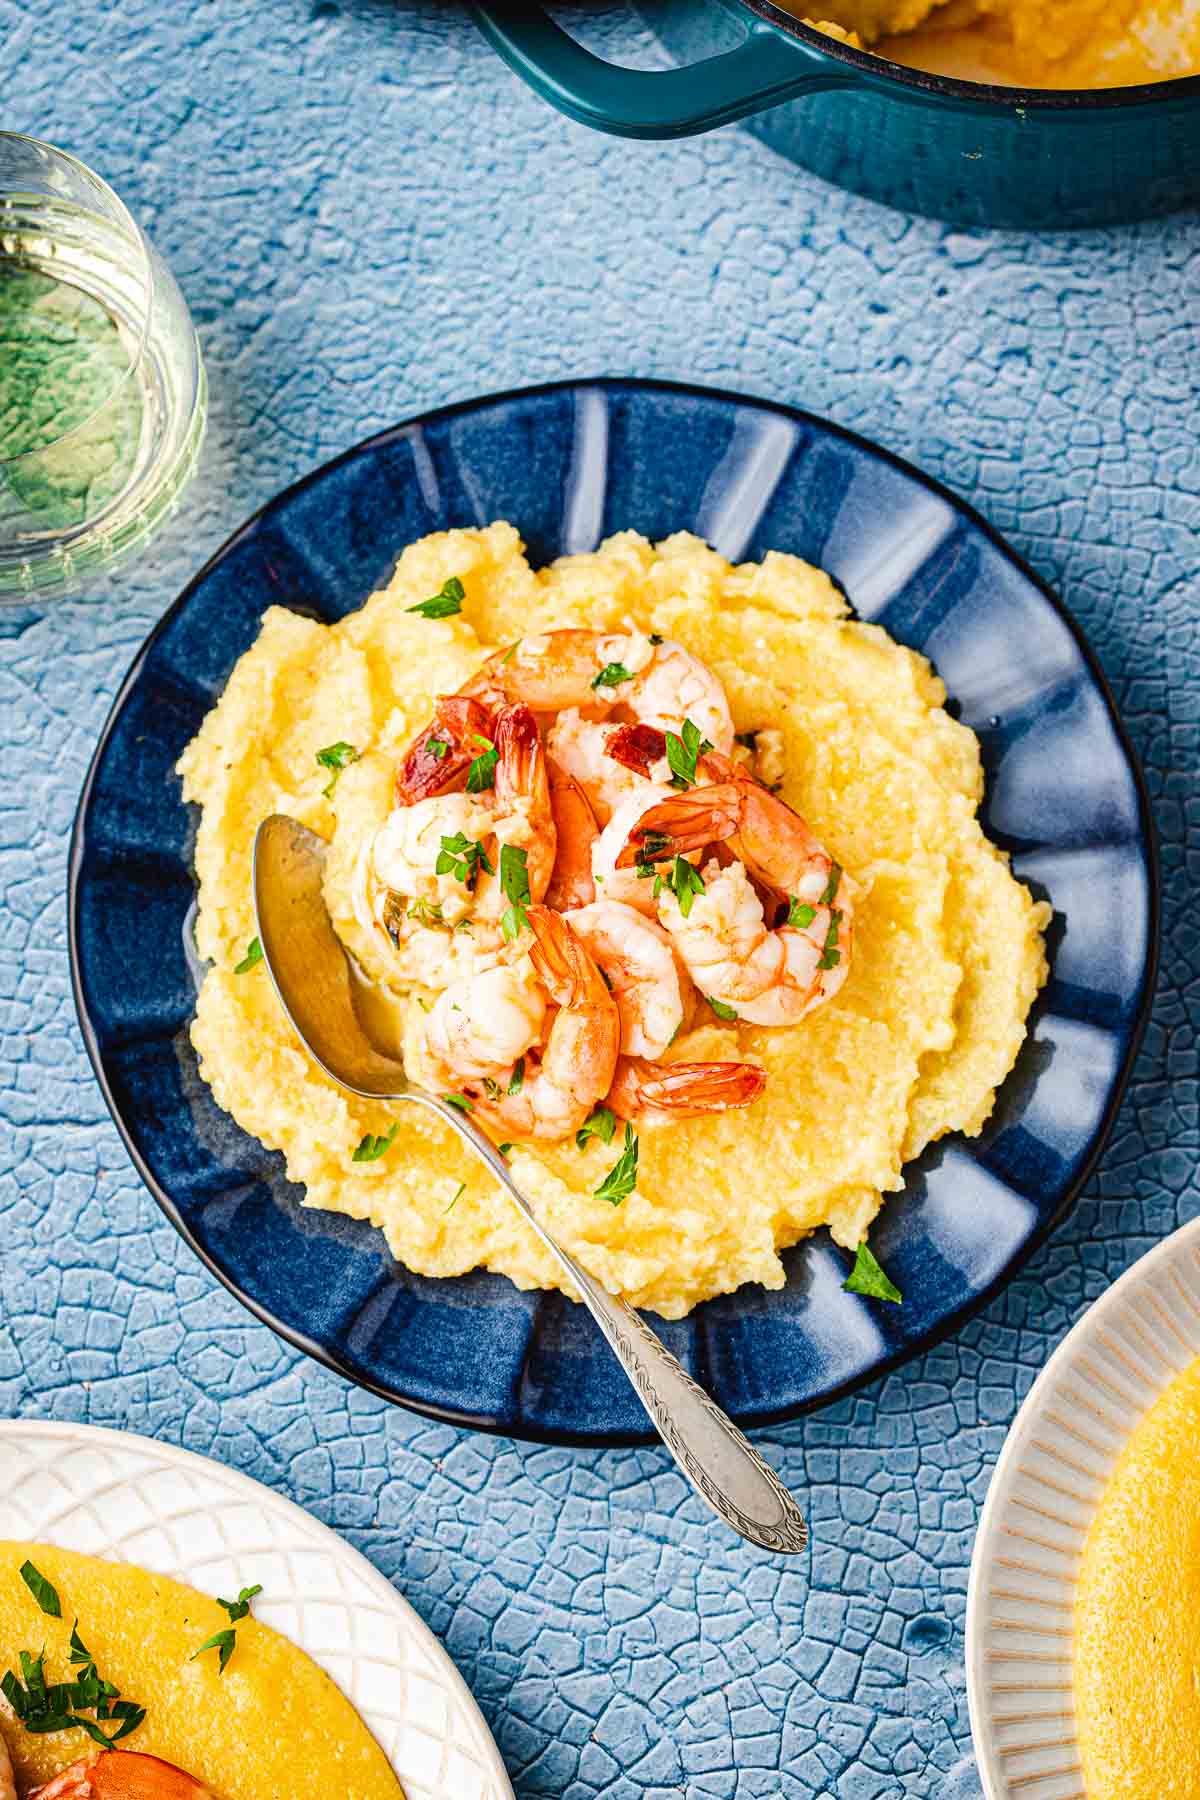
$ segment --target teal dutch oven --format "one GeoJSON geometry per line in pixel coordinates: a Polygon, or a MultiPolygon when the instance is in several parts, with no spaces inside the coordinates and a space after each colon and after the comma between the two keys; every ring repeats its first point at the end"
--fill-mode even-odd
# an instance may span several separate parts
{"type": "Polygon", "coordinates": [[[964,224],[1025,228],[1097,226],[1163,214],[1200,199],[1200,76],[1116,89],[1061,91],[992,86],[925,73],[855,50],[805,25],[767,0],[662,0],[641,10],[679,66],[662,70],[630,69],[606,62],[583,47],[536,5],[481,4],[473,8],[480,28],[505,61],[541,95],[572,118],[612,134],[649,139],[686,136],[741,118],[773,148],[827,180],[891,206],[964,224]]]}

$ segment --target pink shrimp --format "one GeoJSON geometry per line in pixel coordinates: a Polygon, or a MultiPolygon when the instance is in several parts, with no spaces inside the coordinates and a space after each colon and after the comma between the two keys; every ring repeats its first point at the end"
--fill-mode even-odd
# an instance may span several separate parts
{"type": "Polygon", "coordinates": [[[714,784],[676,793],[642,815],[617,859],[618,867],[649,867],[719,842],[737,860],[724,867],[715,857],[704,864],[681,897],[677,884],[661,883],[657,913],[699,989],[749,1023],[771,1026],[790,1025],[837,992],[848,974],[852,946],[854,885],[790,806],[717,753],[703,756],[701,773],[715,777],[714,784]],[[772,930],[750,876],[788,907],[784,921],[772,930]]]}
{"type": "Polygon", "coordinates": [[[396,804],[407,806],[451,790],[465,782],[469,766],[492,742],[493,714],[479,701],[468,696],[452,695],[438,698],[433,719],[408,747],[395,776],[396,804]]]}
{"type": "Polygon", "coordinates": [[[611,1109],[640,1129],[644,1129],[751,1105],[763,1091],[766,1081],[765,1071],[753,1064],[738,1062],[655,1063],[634,1057],[621,1057],[608,1099],[611,1109]]]}
{"type": "Polygon", "coordinates": [[[592,848],[599,830],[593,809],[581,784],[549,756],[547,764],[551,805],[556,832],[556,857],[551,879],[544,896],[547,904],[558,912],[589,904],[596,897],[592,866],[592,848]]]}

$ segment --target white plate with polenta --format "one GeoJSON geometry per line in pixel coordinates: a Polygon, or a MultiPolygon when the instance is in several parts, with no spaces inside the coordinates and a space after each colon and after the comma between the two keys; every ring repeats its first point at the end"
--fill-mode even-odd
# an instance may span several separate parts
{"type": "Polygon", "coordinates": [[[784,409],[652,384],[596,383],[473,403],[373,441],[279,499],[200,576],[148,644],[116,706],[81,803],[73,865],[73,955],[85,1040],[126,1141],[160,1202],[223,1279],[275,1327],[352,1378],[436,1415],[532,1437],[606,1439],[643,1426],[543,1252],[484,1173],[435,1119],[358,1102],[319,1075],[292,1037],[254,950],[249,858],[256,824],[271,811],[291,814],[330,842],[327,896],[375,1032],[423,1079],[476,1111],[559,1239],[608,1287],[668,1323],[672,1346],[736,1418],[789,1415],[902,1358],[976,1305],[1061,1216],[1099,1148],[1140,1030],[1153,954],[1153,875],[1144,794],[1097,669],[1055,602],[967,508],[858,439],[784,409]],[[547,809],[506,748],[523,744],[583,785],[594,837],[505,834],[497,769],[534,823],[547,809]],[[584,1027],[545,1083],[565,1011],[546,974],[550,927],[594,962],[584,1027]],[[505,1026],[506,1051],[463,1042],[449,1015],[505,1026]],[[640,914],[614,951],[593,908],[611,900],[640,914]],[[629,970],[640,970],[655,1004],[628,1018],[629,970]],[[625,817],[622,780],[667,809],[625,817]]]}
{"type": "Polygon", "coordinates": [[[993,1473],[972,1559],[966,1627],[968,1690],[975,1743],[987,1800],[1164,1800],[1200,1800],[1200,1393],[1200,1220],[1191,1221],[1139,1260],[1087,1310],[1052,1356],[1020,1408],[993,1473]]]}
{"type": "MultiPolygon", "coordinates": [[[[114,1778],[128,1756],[154,1758],[184,1772],[219,1800],[332,1800],[512,1800],[512,1789],[482,1716],[457,1670],[423,1622],[366,1559],[295,1505],[216,1462],[138,1436],[74,1424],[0,1421],[0,1646],[0,1740],[14,1766],[19,1796],[84,1759],[108,1756],[99,1739],[113,1740],[114,1778]],[[98,1706],[86,1704],[88,1676],[113,1690],[98,1706]],[[54,1688],[82,1681],[69,1702],[54,1706],[54,1688]],[[47,1731],[46,1713],[82,1721],[47,1731]]],[[[130,1768],[156,1798],[156,1763],[130,1768]]],[[[187,1789],[164,1784],[162,1800],[181,1800],[187,1789]]]]}

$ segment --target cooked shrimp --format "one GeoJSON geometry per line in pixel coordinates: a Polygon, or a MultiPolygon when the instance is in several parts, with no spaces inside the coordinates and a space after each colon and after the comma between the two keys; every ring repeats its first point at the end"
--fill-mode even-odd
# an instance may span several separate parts
{"type": "MultiPolygon", "coordinates": [[[[610,633],[570,628],[524,638],[513,648],[491,658],[461,692],[493,704],[497,696],[523,701],[537,713],[576,714],[551,733],[551,753],[582,781],[594,804],[606,809],[603,793],[593,793],[585,767],[599,786],[602,740],[592,728],[603,719],[640,721],[664,731],[679,731],[688,717],[719,752],[728,756],[734,741],[732,720],[723,684],[711,669],[677,641],[655,640],[642,632],[610,633]]],[[[621,779],[608,770],[609,780],[621,779]]]]}
{"type": "Polygon", "coordinates": [[[631,838],[639,829],[643,817],[673,797],[672,790],[665,785],[643,782],[618,805],[592,846],[592,867],[596,892],[601,899],[619,901],[650,917],[655,917],[656,905],[652,893],[652,885],[637,874],[635,866],[621,866],[620,859],[631,838]]]}
{"type": "Polygon", "coordinates": [[[0,1800],[17,1800],[15,1782],[11,1761],[2,1735],[0,1735],[0,1800]]]}
{"type": "Polygon", "coordinates": [[[354,912],[365,928],[379,932],[388,941],[397,972],[424,985],[437,986],[473,968],[496,951],[502,941],[500,924],[509,901],[504,889],[502,855],[505,846],[520,853],[531,899],[542,899],[555,862],[556,836],[546,762],[535,720],[527,707],[516,705],[504,709],[494,725],[494,788],[479,794],[444,792],[395,807],[358,862],[353,883],[354,912]],[[466,945],[448,943],[445,934],[469,926],[473,935],[466,945]]]}
{"type": "Polygon", "coordinates": [[[50,1782],[29,1795],[26,1800],[216,1800],[210,1789],[174,1766],[152,1756],[118,1750],[97,1753],[95,1759],[76,1762],[50,1782]]]}
{"type": "MultiPolygon", "coordinates": [[[[531,904],[527,911],[533,942],[523,951],[547,1002],[548,1032],[538,1045],[530,1034],[533,1012],[512,986],[503,989],[505,1017],[498,1022],[486,1003],[464,991],[442,994],[431,1015],[425,1038],[434,1082],[466,1094],[478,1119],[501,1137],[558,1141],[578,1128],[609,1091],[619,1049],[620,1025],[617,1007],[598,968],[568,923],[545,905],[531,904]],[[512,1064],[498,1060],[524,1039],[527,1047],[512,1064]],[[472,1042],[472,1021],[480,1031],[472,1042]],[[453,1014],[457,1003],[463,1017],[453,1014]]],[[[498,995],[504,984],[494,983],[498,995]]]]}
{"type": "Polygon", "coordinates": [[[615,734],[639,730],[638,726],[614,725],[611,721],[588,718],[576,708],[569,708],[557,715],[548,726],[547,743],[551,757],[582,787],[598,823],[607,823],[613,812],[630,793],[643,786],[647,775],[665,782],[669,779],[669,768],[665,759],[665,735],[658,732],[660,766],[656,768],[635,767],[613,756],[608,748],[615,734]]]}
{"type": "Polygon", "coordinates": [[[738,860],[723,868],[714,857],[699,872],[704,891],[689,894],[686,914],[671,884],[661,883],[657,911],[698,988],[751,1023],[771,1026],[790,1025],[838,991],[848,972],[852,946],[854,886],[787,803],[719,756],[703,760],[722,781],[673,795],[641,816],[617,859],[618,868],[643,867],[720,842],[738,860]],[[749,875],[788,902],[787,920],[772,930],[749,875]]]}
{"type": "Polygon", "coordinates": [[[433,721],[416,737],[403,756],[394,781],[397,804],[404,807],[451,790],[465,780],[470,765],[492,743],[493,715],[479,700],[457,694],[437,699],[433,721]]]}
{"type": "Polygon", "coordinates": [[[555,862],[557,838],[546,757],[536,721],[529,707],[520,702],[502,709],[494,726],[497,762],[495,766],[492,840],[489,844],[491,871],[484,869],[476,886],[475,915],[485,920],[498,920],[511,903],[502,879],[501,855],[505,846],[522,852],[530,899],[540,903],[551,880],[555,862]]]}
{"type": "Polygon", "coordinates": [[[622,1056],[608,1100],[611,1109],[640,1129],[674,1123],[680,1120],[748,1106],[763,1092],[767,1074],[757,1065],[732,1061],[664,1064],[622,1056]]]}
{"type": "Polygon", "coordinates": [[[427,1050],[446,1068],[465,1080],[482,1080],[503,1075],[507,1081],[516,1062],[541,1039],[547,1008],[546,995],[526,954],[519,961],[503,963],[452,984],[439,995],[429,1015],[425,1033],[427,1050]]]}
{"type": "Polygon", "coordinates": [[[685,992],[669,935],[657,924],[625,904],[603,899],[564,915],[610,984],[620,1016],[622,1055],[654,1059],[662,1054],[678,1033],[685,1015],[685,992]]]}
{"type": "Polygon", "coordinates": [[[556,831],[556,855],[552,876],[544,896],[546,903],[558,912],[586,905],[596,897],[592,865],[592,848],[599,830],[593,810],[579,781],[552,758],[547,757],[551,807],[556,831]]]}

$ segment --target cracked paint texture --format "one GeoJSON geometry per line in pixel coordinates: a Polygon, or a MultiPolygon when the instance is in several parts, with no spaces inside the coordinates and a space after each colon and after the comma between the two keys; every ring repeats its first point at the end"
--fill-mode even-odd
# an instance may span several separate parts
{"type": "MultiPolygon", "coordinates": [[[[970,1550],[991,1467],[1013,1414],[1054,1343],[1115,1274],[1200,1207],[1197,1177],[1200,932],[1189,896],[1200,874],[1200,598],[1194,573],[1200,512],[1200,393],[1194,380],[1200,243],[1191,217],[1071,237],[965,232],[884,211],[799,174],[736,127],[691,142],[642,146],[589,134],[548,110],[499,66],[456,7],[399,0],[208,0],[186,8],[133,0],[0,0],[6,126],[59,141],[105,173],[157,239],[192,305],[208,359],[213,413],[202,469],[179,514],[140,562],[79,600],[0,616],[0,1413],[123,1425],[218,1457],[294,1497],[368,1553],[442,1637],[480,1699],[522,1800],[810,1800],[975,1799],[961,1636],[970,1550]],[[70,1002],[64,892],[72,810],[101,721],[142,636],[191,573],[277,488],[364,436],[417,410],[487,389],[594,372],[705,380],[813,408],[911,458],[970,498],[1062,593],[1096,645],[1147,770],[1164,850],[1165,954],[1153,1020],[1109,1147],[1074,1215],[1005,1294],[953,1340],[857,1396],[761,1440],[811,1514],[812,1565],[780,1564],[729,1539],[656,1450],[584,1453],[477,1438],[388,1409],[282,1346],[211,1279],[160,1216],[126,1160],[87,1066],[70,1002]]],[[[639,39],[620,7],[594,24],[613,48],[639,39]]]]}

